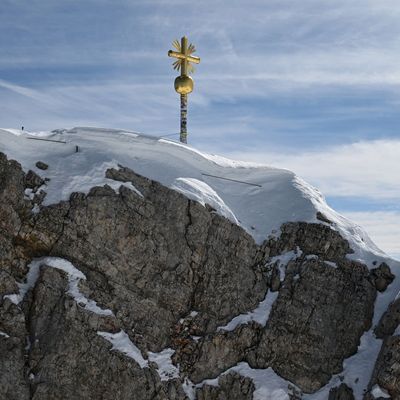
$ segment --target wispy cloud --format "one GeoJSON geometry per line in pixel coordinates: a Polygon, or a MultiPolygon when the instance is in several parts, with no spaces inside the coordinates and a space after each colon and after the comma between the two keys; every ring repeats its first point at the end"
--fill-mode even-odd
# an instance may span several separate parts
{"type": "Polygon", "coordinates": [[[339,196],[348,197],[353,196],[379,200],[400,201],[400,140],[375,140],[373,141],[363,141],[347,145],[342,145],[310,152],[302,150],[288,154],[273,152],[269,152],[267,147],[259,152],[232,152],[228,154],[235,158],[255,161],[285,168],[292,170],[321,189],[326,196],[339,196]]]}
{"type": "Polygon", "coordinates": [[[0,79],[0,87],[17,94],[35,100],[41,100],[39,101],[47,100],[46,96],[44,96],[38,91],[22,86],[11,83],[0,79]]]}

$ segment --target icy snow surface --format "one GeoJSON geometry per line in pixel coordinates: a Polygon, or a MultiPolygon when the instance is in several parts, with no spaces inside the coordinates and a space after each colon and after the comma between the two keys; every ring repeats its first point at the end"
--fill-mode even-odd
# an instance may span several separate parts
{"type": "Polygon", "coordinates": [[[172,364],[172,356],[175,352],[173,349],[167,348],[158,353],[149,352],[148,355],[150,361],[157,363],[158,367],[158,373],[162,381],[164,381],[179,377],[179,370],[176,366],[172,364]]]}
{"type": "Polygon", "coordinates": [[[270,258],[268,265],[272,265],[276,263],[279,263],[277,264],[280,274],[280,281],[283,282],[285,275],[286,271],[286,267],[289,262],[298,258],[302,255],[302,250],[297,247],[296,251],[289,251],[280,255],[270,258]]]}
{"type": "Polygon", "coordinates": [[[239,224],[235,216],[229,208],[213,189],[208,185],[206,183],[193,178],[177,178],[171,186],[171,188],[182,193],[187,197],[200,203],[203,205],[208,204],[214,208],[219,214],[231,220],[234,224],[239,224]]]}
{"type": "Polygon", "coordinates": [[[390,399],[391,397],[386,391],[381,388],[380,387],[379,385],[375,385],[372,389],[371,393],[376,399],[381,398],[386,398],[390,399]]]}
{"type": "Polygon", "coordinates": [[[104,332],[98,331],[97,333],[101,336],[107,340],[113,345],[112,349],[120,352],[135,360],[139,364],[141,368],[148,367],[148,361],[144,359],[142,355],[140,350],[134,345],[127,334],[122,329],[120,332],[113,334],[114,333],[104,332]]]}
{"type": "MultiPolygon", "coordinates": [[[[332,223],[332,228],[337,230],[348,240],[355,253],[347,257],[366,263],[370,269],[384,260],[396,275],[400,264],[389,258],[375,246],[363,229],[337,213],[327,205],[321,193],[290,171],[257,164],[235,161],[214,155],[202,153],[186,145],[159,138],[121,130],[89,128],[75,128],[46,132],[29,132],[12,129],[0,129],[0,151],[20,162],[25,171],[31,169],[50,180],[43,189],[48,193],[44,205],[67,200],[72,192],[77,191],[87,193],[92,186],[107,184],[116,190],[123,185],[142,195],[132,184],[118,182],[104,178],[106,169],[121,165],[182,193],[186,196],[203,204],[207,203],[219,213],[241,226],[260,244],[270,235],[278,235],[281,224],[290,221],[321,222],[316,219],[316,212],[321,211],[332,223]],[[39,160],[49,164],[49,169],[45,171],[38,170],[34,164],[39,160]],[[51,139],[66,142],[66,144],[35,140],[31,138],[51,139]],[[207,176],[212,175],[245,182],[239,183],[207,176]],[[247,185],[246,182],[261,186],[247,185]]],[[[363,335],[357,353],[344,361],[344,372],[334,376],[328,384],[316,393],[302,396],[304,400],[327,400],[330,388],[340,385],[342,375],[347,384],[354,389],[356,400],[361,399],[368,382],[382,342],[376,339],[372,329],[363,335]]],[[[80,304],[92,312],[107,314],[112,311],[100,309],[95,302],[85,298],[78,290],[79,280],[85,279],[84,275],[65,260],[45,258],[31,263],[26,283],[21,284],[19,293],[6,296],[18,304],[37,278],[39,263],[44,263],[67,272],[69,277],[69,293],[80,304]]],[[[289,382],[278,376],[272,369],[258,370],[251,369],[246,363],[241,363],[223,373],[234,370],[253,379],[256,387],[254,399],[286,400],[289,382]]],[[[144,366],[148,363],[124,331],[115,334],[98,332],[113,344],[114,348],[133,358],[144,366]]],[[[255,320],[265,324],[268,312],[274,300],[273,294],[269,293],[256,310],[231,321],[224,329],[233,329],[237,324],[255,320]]],[[[400,280],[398,276],[384,293],[377,293],[373,326],[377,323],[389,304],[400,292],[400,280]]],[[[158,363],[161,380],[178,375],[178,369],[171,364],[172,349],[166,349],[156,354],[149,354],[149,359],[158,363]]],[[[185,381],[185,390],[192,398],[195,387],[190,381],[185,381]]],[[[297,254],[287,254],[280,260],[283,265],[297,254]]],[[[217,379],[203,383],[216,384],[217,379]]],[[[337,267],[331,263],[328,268],[337,267]]]]}
{"type": "Polygon", "coordinates": [[[39,276],[40,267],[45,266],[61,270],[67,274],[69,283],[68,294],[82,307],[94,313],[101,315],[112,315],[112,311],[107,309],[101,309],[94,300],[87,299],[79,290],[78,284],[80,280],[86,280],[85,275],[71,264],[70,262],[64,259],[56,257],[41,257],[33,260],[28,266],[29,270],[25,282],[18,284],[19,288],[19,293],[4,296],[4,298],[9,298],[13,303],[18,304],[22,301],[26,294],[35,284],[39,276]]]}
{"type": "Polygon", "coordinates": [[[371,251],[383,255],[363,230],[329,208],[320,192],[305,182],[290,171],[257,164],[236,161],[217,156],[202,153],[189,146],[168,140],[127,131],[93,128],[76,128],[68,130],[58,130],[50,132],[30,132],[11,129],[0,129],[0,151],[21,163],[25,171],[31,169],[50,180],[44,189],[48,194],[43,204],[47,205],[68,199],[73,191],[87,192],[92,186],[108,184],[115,189],[124,184],[134,190],[131,184],[118,182],[104,177],[106,169],[120,165],[130,168],[136,172],[181,192],[203,204],[207,203],[232,221],[239,224],[260,244],[272,233],[278,233],[282,223],[290,221],[318,222],[315,211],[321,211],[333,222],[335,228],[357,245],[357,256],[361,257],[364,251],[371,251]],[[213,175],[259,185],[260,187],[211,177],[203,174],[213,175]],[[49,170],[43,171],[36,168],[35,163],[40,160],[49,165],[49,170]],[[35,140],[31,138],[47,139],[66,142],[67,144],[35,140]],[[74,152],[77,145],[80,152],[74,152]]]}

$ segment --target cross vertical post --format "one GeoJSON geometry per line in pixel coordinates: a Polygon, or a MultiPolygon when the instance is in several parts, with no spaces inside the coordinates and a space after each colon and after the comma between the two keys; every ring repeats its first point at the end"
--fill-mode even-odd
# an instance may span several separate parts
{"type": "MultiPolygon", "coordinates": [[[[180,93],[181,100],[180,109],[180,142],[187,144],[187,103],[188,97],[187,99],[188,94],[180,93]]],[[[186,56],[188,51],[188,39],[185,37],[181,37],[181,53],[186,56]]],[[[182,64],[181,71],[181,76],[186,76],[188,75],[187,71],[188,67],[188,61],[185,59],[182,64]]]]}
{"type": "Polygon", "coordinates": [[[187,144],[187,94],[181,94],[180,97],[181,97],[180,114],[181,119],[180,122],[180,142],[187,144]]]}
{"type": "MultiPolygon", "coordinates": [[[[188,56],[188,40],[185,36],[181,38],[181,54],[185,56],[186,57],[188,56]]],[[[188,63],[187,58],[186,58],[185,58],[182,63],[181,70],[181,75],[183,76],[187,76],[188,74],[188,63]]]]}
{"type": "Polygon", "coordinates": [[[175,80],[174,84],[176,92],[180,94],[180,141],[183,143],[187,143],[187,118],[188,98],[188,94],[192,92],[194,84],[193,80],[189,75],[190,72],[194,72],[194,67],[189,63],[200,63],[200,58],[192,55],[196,50],[193,44],[188,44],[188,40],[185,36],[181,38],[181,43],[177,40],[173,41],[173,45],[177,51],[169,50],[168,55],[177,59],[173,64],[174,69],[180,70],[181,74],[175,80]]]}

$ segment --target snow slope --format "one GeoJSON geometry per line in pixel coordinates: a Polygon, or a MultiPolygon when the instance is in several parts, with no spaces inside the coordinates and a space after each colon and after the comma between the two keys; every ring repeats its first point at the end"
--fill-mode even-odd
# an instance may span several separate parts
{"type": "MultiPolygon", "coordinates": [[[[119,164],[130,168],[140,174],[157,181],[203,204],[208,203],[219,213],[241,226],[260,244],[270,235],[278,235],[281,224],[289,221],[322,222],[317,220],[316,213],[320,211],[333,222],[332,227],[337,230],[348,240],[355,253],[348,257],[361,260],[371,268],[373,261],[388,263],[396,276],[400,263],[389,258],[375,246],[363,229],[332,210],[326,203],[321,193],[290,171],[252,163],[240,162],[200,152],[188,146],[169,140],[126,131],[90,128],[75,128],[70,130],[58,130],[50,132],[26,132],[10,129],[0,129],[0,151],[20,162],[25,171],[31,169],[50,179],[45,190],[47,194],[44,205],[68,199],[71,193],[76,191],[87,192],[92,186],[108,184],[116,190],[122,183],[104,178],[106,170],[119,164]],[[38,170],[34,164],[39,160],[49,164],[49,169],[45,171],[38,170]],[[50,139],[59,143],[33,139],[50,139]]],[[[354,389],[357,399],[361,397],[370,377],[381,343],[373,334],[372,329],[362,336],[358,353],[344,361],[345,382],[354,389]]],[[[233,369],[253,378],[256,386],[255,398],[288,399],[284,389],[289,383],[279,377],[271,370],[252,370],[248,365],[241,363],[233,369]]],[[[384,293],[379,293],[375,306],[374,325],[378,322],[383,312],[400,291],[400,279],[397,275],[395,280],[384,293]]],[[[262,319],[262,323],[275,298],[267,297],[256,310],[243,316],[239,316],[224,328],[230,329],[240,321],[262,319]]],[[[331,382],[315,394],[303,398],[310,400],[322,400],[328,397],[329,388],[338,384],[341,378],[337,375],[331,378],[331,382]]],[[[121,338],[108,338],[118,350],[121,338]]],[[[71,294],[77,296],[76,287],[72,285],[71,294]]],[[[169,354],[157,357],[171,359],[169,354]]],[[[138,190],[129,184],[125,184],[133,190],[138,190]]],[[[95,306],[88,301],[89,308],[95,306]]],[[[82,277],[75,277],[71,283],[82,277]]]]}
{"type": "Polygon", "coordinates": [[[46,189],[47,195],[44,205],[68,199],[70,194],[75,191],[87,192],[93,186],[106,184],[115,187],[121,184],[103,177],[106,169],[120,164],[176,190],[197,201],[211,204],[220,214],[241,225],[259,244],[272,233],[278,233],[281,224],[288,221],[298,221],[317,222],[316,211],[321,211],[334,222],[337,229],[354,244],[355,250],[370,251],[379,255],[384,255],[372,242],[363,230],[329,208],[320,192],[305,182],[290,171],[252,163],[240,162],[212,155],[202,153],[190,147],[173,141],[131,132],[107,129],[85,128],[76,128],[69,130],[58,130],[50,132],[29,132],[10,129],[0,129],[0,150],[20,162],[25,170],[31,169],[50,179],[46,189]],[[40,171],[34,166],[38,159],[45,162],[51,166],[47,171],[40,171]],[[252,185],[212,177],[207,174],[246,182],[252,185]],[[31,140],[33,138],[49,139],[66,143],[31,140]],[[78,145],[80,152],[75,152],[78,145]]]}

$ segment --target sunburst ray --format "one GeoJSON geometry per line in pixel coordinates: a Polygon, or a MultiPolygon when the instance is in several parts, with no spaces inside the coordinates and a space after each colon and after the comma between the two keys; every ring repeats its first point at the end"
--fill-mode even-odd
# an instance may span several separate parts
{"type": "Polygon", "coordinates": [[[173,64],[172,64],[174,69],[176,70],[180,70],[182,65],[182,60],[175,60],[177,61],[173,62],[173,64]]]}
{"type": "Polygon", "coordinates": [[[188,73],[194,73],[195,71],[195,70],[194,66],[190,63],[188,61],[188,65],[187,67],[188,73]]]}
{"type": "Polygon", "coordinates": [[[175,39],[172,44],[178,52],[181,52],[181,47],[180,42],[176,39],[175,39]]]}
{"type": "Polygon", "coordinates": [[[194,53],[195,52],[196,52],[195,46],[191,43],[190,44],[187,51],[188,53],[188,55],[190,55],[194,53]]]}

